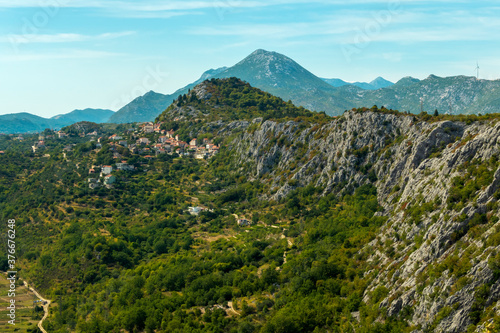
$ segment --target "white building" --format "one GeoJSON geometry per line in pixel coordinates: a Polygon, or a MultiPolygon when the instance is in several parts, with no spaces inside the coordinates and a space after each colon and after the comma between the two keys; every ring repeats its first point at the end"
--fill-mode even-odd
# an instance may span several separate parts
{"type": "Polygon", "coordinates": [[[105,175],[109,175],[112,172],[113,168],[112,166],[106,165],[101,167],[101,173],[105,175]]]}
{"type": "Polygon", "coordinates": [[[116,177],[112,175],[108,175],[104,177],[104,184],[107,185],[113,184],[116,180],[116,177]]]}

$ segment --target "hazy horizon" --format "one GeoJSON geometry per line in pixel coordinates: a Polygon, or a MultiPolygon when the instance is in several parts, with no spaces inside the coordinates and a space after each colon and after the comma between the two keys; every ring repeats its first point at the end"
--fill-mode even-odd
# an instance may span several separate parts
{"type": "Polygon", "coordinates": [[[233,0],[160,2],[156,1],[86,1],[53,0],[42,2],[31,0],[8,1],[0,0],[0,70],[4,79],[0,81],[1,101],[0,114],[27,112],[47,118],[77,109],[96,108],[116,110],[149,90],[168,94],[196,80],[208,69],[234,65],[257,49],[279,52],[291,58],[316,75],[323,78],[337,78],[350,82],[369,82],[379,76],[394,82],[406,76],[424,79],[431,74],[439,76],[476,75],[475,68],[478,61],[482,80],[500,78],[500,61],[495,55],[500,47],[498,16],[500,9],[493,1],[468,1],[457,3],[446,0],[432,2],[415,0],[396,1],[358,0],[347,3],[339,1],[245,1],[233,0]]]}

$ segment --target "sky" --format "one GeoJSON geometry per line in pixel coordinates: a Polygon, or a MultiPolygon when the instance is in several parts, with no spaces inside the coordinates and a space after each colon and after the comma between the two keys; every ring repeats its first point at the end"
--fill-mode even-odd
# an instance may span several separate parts
{"type": "Polygon", "coordinates": [[[435,0],[329,0],[204,0],[142,1],[112,0],[0,0],[0,114],[26,112],[46,117],[86,108],[102,108],[116,110],[150,90],[168,94],[196,80],[208,69],[234,65],[257,49],[279,52],[291,58],[319,77],[368,82],[379,76],[395,82],[406,75],[424,79],[431,74],[440,76],[475,75],[478,63],[480,78],[487,79],[500,79],[500,5],[499,1],[435,0]]]}

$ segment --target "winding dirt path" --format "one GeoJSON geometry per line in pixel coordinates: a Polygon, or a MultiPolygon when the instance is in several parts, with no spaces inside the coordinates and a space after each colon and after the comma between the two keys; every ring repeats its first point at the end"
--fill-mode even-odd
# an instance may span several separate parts
{"type": "Polygon", "coordinates": [[[23,279],[23,283],[29,291],[32,291],[43,303],[44,315],[38,324],[39,329],[44,333],[48,333],[47,332],[43,327],[42,325],[44,320],[48,317],[49,313],[49,306],[51,302],[51,301],[44,298],[33,288],[28,286],[28,283],[24,280],[23,279]]]}
{"type": "Polygon", "coordinates": [[[240,314],[241,316],[241,313],[235,310],[233,306],[233,302],[231,301],[228,302],[229,309],[231,312],[239,316],[240,314]]]}

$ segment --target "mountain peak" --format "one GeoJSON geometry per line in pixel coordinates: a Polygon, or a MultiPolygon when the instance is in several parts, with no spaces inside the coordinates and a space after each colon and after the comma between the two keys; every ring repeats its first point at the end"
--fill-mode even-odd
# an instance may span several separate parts
{"type": "Polygon", "coordinates": [[[288,66],[296,68],[302,71],[307,71],[292,59],[280,53],[273,51],[269,51],[261,49],[258,49],[242,60],[235,66],[242,64],[248,65],[251,64],[263,66],[273,66],[278,65],[278,67],[283,66],[288,66]]]}
{"type": "Polygon", "coordinates": [[[393,84],[393,83],[387,80],[380,76],[379,76],[370,82],[371,84],[384,83],[388,83],[393,84]]]}
{"type": "MultiPolygon", "coordinates": [[[[290,95],[285,93],[291,89],[307,90],[308,85],[317,89],[330,90],[332,87],[308,71],[290,58],[282,54],[272,51],[267,51],[262,49],[258,49],[232,67],[221,73],[217,77],[237,77],[248,82],[253,86],[267,91],[271,93],[281,95],[286,99],[290,99],[290,95]]],[[[304,105],[298,101],[298,104],[307,107],[312,107],[309,105],[304,105]]]]}
{"type": "Polygon", "coordinates": [[[441,78],[433,74],[431,74],[427,77],[428,81],[430,79],[438,79],[441,78]]]}
{"type": "Polygon", "coordinates": [[[409,76],[405,76],[407,77],[404,77],[398,81],[397,81],[396,85],[401,86],[408,86],[413,84],[416,83],[420,82],[420,80],[416,78],[409,76]]]}
{"type": "Polygon", "coordinates": [[[250,56],[260,55],[265,54],[263,55],[270,54],[276,53],[276,52],[264,50],[265,49],[258,49],[256,50],[249,55],[250,56]]]}
{"type": "Polygon", "coordinates": [[[282,54],[272,51],[267,51],[262,49],[258,49],[242,60],[239,64],[252,63],[266,64],[268,65],[272,62],[285,62],[292,63],[298,66],[293,60],[286,56],[282,54]]]}
{"type": "Polygon", "coordinates": [[[384,88],[394,85],[394,83],[383,78],[383,77],[380,76],[370,82],[371,87],[372,85],[373,90],[384,88]]]}

